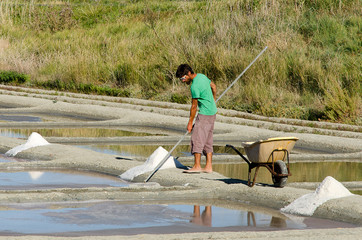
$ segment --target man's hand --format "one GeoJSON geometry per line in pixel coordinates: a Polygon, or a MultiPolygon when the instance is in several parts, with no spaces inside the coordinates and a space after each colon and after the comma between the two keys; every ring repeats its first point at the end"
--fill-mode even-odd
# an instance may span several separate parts
{"type": "Polygon", "coordinates": [[[217,93],[216,85],[212,82],[211,81],[210,85],[215,102],[216,100],[216,91],[217,93]]]}
{"type": "Polygon", "coordinates": [[[192,131],[194,119],[196,115],[198,103],[198,100],[194,98],[192,100],[192,104],[190,110],[190,114],[189,121],[187,127],[187,131],[190,133],[192,131]]]}
{"type": "Polygon", "coordinates": [[[193,128],[193,123],[191,122],[192,123],[189,122],[187,126],[187,130],[190,134],[193,128]]]}

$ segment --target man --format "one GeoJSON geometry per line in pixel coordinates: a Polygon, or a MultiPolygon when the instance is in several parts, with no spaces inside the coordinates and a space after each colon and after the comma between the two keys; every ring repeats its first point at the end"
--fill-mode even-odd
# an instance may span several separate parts
{"type": "Polygon", "coordinates": [[[191,140],[191,152],[194,156],[194,166],[190,169],[183,171],[186,173],[198,173],[202,172],[211,173],[212,169],[213,141],[213,132],[217,109],[215,101],[216,97],[216,85],[204,75],[199,73],[194,73],[191,67],[187,64],[181,64],[176,71],[176,77],[186,84],[191,85],[190,87],[192,98],[192,104],[191,104],[189,120],[187,127],[188,132],[192,131],[191,140]],[[206,155],[206,163],[205,168],[201,168],[201,154],[206,155]],[[196,116],[197,108],[200,108],[197,117],[196,116]],[[196,121],[193,127],[193,122],[196,117],[196,121]]]}

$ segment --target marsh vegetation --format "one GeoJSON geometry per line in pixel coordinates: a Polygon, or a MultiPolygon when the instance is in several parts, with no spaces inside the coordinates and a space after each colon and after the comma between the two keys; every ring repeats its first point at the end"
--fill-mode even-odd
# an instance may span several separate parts
{"type": "Polygon", "coordinates": [[[56,1],[42,0],[1,0],[0,5],[0,82],[10,84],[58,90],[186,103],[190,101],[188,90],[175,78],[174,73],[179,64],[187,62],[197,71],[205,74],[216,83],[220,92],[228,86],[266,45],[268,50],[218,104],[221,107],[268,116],[361,124],[361,21],[361,2],[357,0],[292,1],[254,0],[196,1],[168,0],[60,0],[56,1]]]}

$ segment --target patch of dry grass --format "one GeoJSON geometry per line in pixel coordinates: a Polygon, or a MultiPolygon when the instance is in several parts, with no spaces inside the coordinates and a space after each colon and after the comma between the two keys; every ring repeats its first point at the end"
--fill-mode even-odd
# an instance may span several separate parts
{"type": "Polygon", "coordinates": [[[353,123],[358,123],[361,117],[360,76],[361,60],[358,56],[361,44],[360,33],[360,2],[356,0],[343,1],[280,1],[258,0],[194,1],[76,1],[37,1],[5,0],[0,2],[0,38],[8,41],[7,48],[3,48],[0,63],[1,70],[12,70],[29,74],[34,82],[61,82],[65,84],[89,84],[126,89],[134,97],[171,101],[186,101],[179,96],[189,96],[188,90],[173,76],[178,64],[186,62],[192,65],[195,71],[204,73],[217,84],[220,94],[264,47],[269,46],[267,51],[220,102],[219,106],[270,116],[298,118],[315,120],[320,119],[353,123]]]}

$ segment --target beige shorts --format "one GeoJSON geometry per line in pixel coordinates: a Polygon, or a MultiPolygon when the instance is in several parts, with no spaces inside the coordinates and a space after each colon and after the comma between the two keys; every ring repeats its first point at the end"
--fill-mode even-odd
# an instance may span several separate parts
{"type": "Polygon", "coordinates": [[[191,140],[191,152],[192,154],[197,153],[204,153],[204,154],[213,152],[213,134],[214,124],[216,117],[216,115],[206,115],[198,114],[192,131],[191,140]]]}

